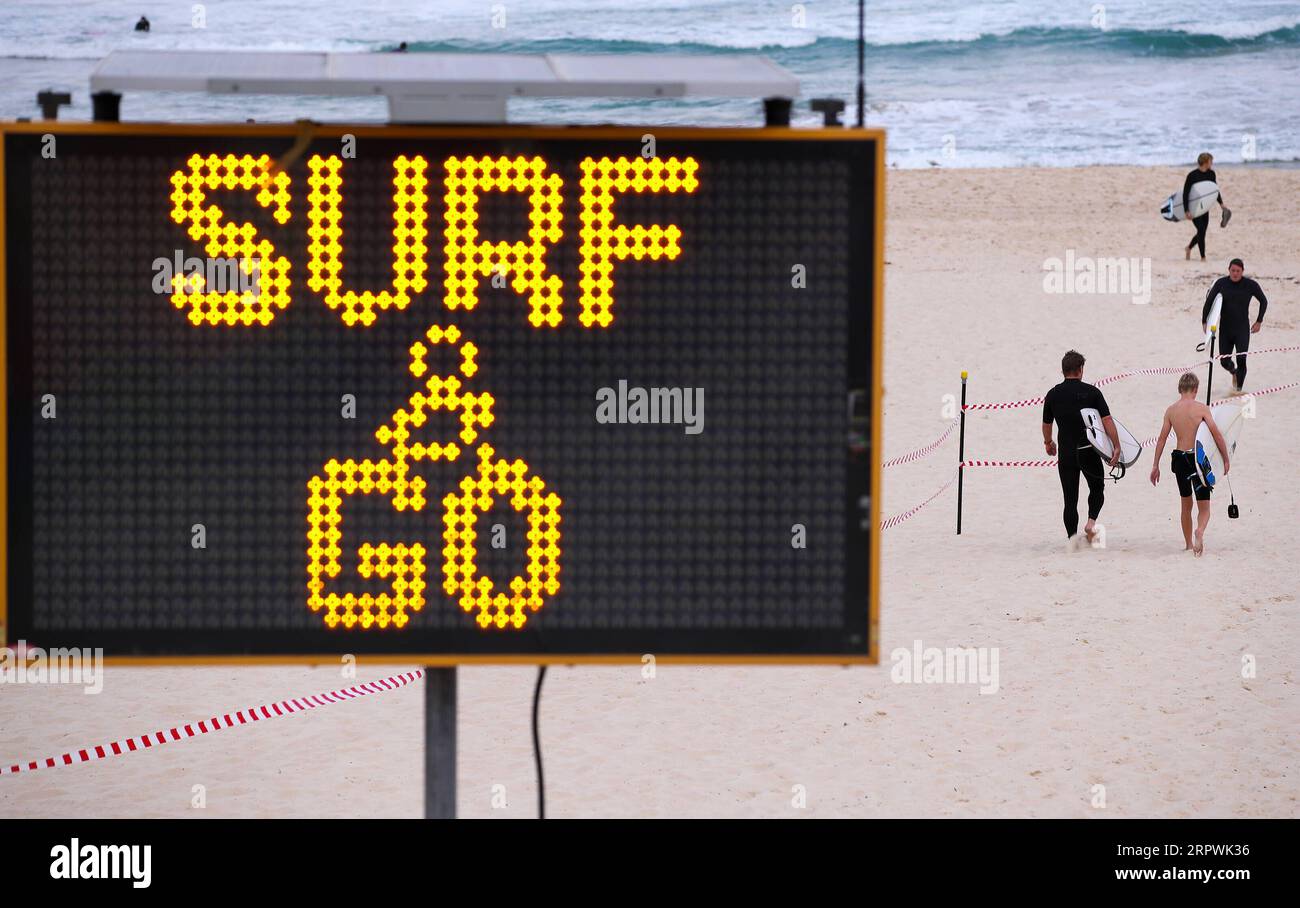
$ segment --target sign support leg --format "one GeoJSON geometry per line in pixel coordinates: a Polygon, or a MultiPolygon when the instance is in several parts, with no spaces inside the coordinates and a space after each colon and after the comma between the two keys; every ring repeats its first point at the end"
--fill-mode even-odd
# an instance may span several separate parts
{"type": "Polygon", "coordinates": [[[456,771],[457,671],[455,667],[431,667],[425,667],[425,819],[454,819],[456,815],[456,771]]]}

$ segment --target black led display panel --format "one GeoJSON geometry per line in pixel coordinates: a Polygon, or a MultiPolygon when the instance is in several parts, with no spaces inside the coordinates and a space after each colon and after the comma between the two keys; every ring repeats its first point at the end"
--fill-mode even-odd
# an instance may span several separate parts
{"type": "Polygon", "coordinates": [[[322,128],[8,124],[3,134],[7,592],[5,636],[40,646],[102,646],[109,657],[193,658],[399,656],[432,663],[499,660],[564,661],[634,656],[865,661],[875,660],[883,136],[862,131],[455,128],[322,128]]]}

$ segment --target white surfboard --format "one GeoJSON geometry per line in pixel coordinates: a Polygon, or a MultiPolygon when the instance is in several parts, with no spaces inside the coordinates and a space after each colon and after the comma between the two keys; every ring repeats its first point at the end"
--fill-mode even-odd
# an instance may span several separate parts
{"type": "Polygon", "coordinates": [[[1168,197],[1161,207],[1162,218],[1172,222],[1176,222],[1197,217],[1207,212],[1218,196],[1219,190],[1217,184],[1212,181],[1206,180],[1193,184],[1188,193],[1189,212],[1185,212],[1183,206],[1183,194],[1181,189],[1168,197]]]}
{"type": "MultiPolygon", "coordinates": [[[[1196,433],[1196,460],[1197,470],[1203,483],[1212,489],[1223,475],[1223,457],[1206,423],[1202,422],[1196,433]]],[[[1245,421],[1243,406],[1235,401],[1223,401],[1211,406],[1211,414],[1227,445],[1229,457],[1234,457],[1245,421]]]]}
{"type": "Polygon", "coordinates": [[[1195,348],[1199,352],[1208,350],[1213,336],[1219,326],[1221,314],[1222,300],[1222,294],[1217,294],[1212,302],[1206,323],[1206,332],[1203,342],[1195,348]]]}
{"type": "MultiPolygon", "coordinates": [[[[1113,454],[1113,447],[1110,439],[1105,430],[1102,418],[1098,410],[1091,408],[1083,408],[1080,412],[1083,419],[1086,435],[1089,442],[1102,458],[1108,465],[1113,454]]],[[[1121,449],[1119,465],[1126,468],[1133,465],[1139,458],[1142,451],[1141,443],[1117,420],[1113,419],[1121,449]]]]}

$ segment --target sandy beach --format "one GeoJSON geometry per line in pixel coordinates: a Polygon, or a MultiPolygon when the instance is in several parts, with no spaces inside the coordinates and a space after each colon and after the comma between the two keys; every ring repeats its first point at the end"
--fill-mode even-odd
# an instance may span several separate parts
{"type": "MultiPolygon", "coordinates": [[[[1217,492],[1203,559],[1182,551],[1177,496],[1165,455],[1159,488],[1149,484],[1150,450],[1122,482],[1107,485],[1105,548],[1067,553],[1054,468],[967,470],[963,535],[955,536],[955,486],[882,537],[881,665],[855,668],[663,666],[646,679],[640,667],[557,667],[548,674],[541,712],[549,815],[559,817],[1300,817],[1300,613],[1295,520],[1300,504],[1294,457],[1300,433],[1300,387],[1257,398],[1230,475],[1241,518],[1230,522],[1217,492]],[[997,692],[982,694],[978,685],[892,682],[891,652],[920,646],[995,648],[999,667],[997,692]]],[[[1268,315],[1252,349],[1300,345],[1300,170],[1218,165],[1219,178],[1234,219],[1222,230],[1215,209],[1205,262],[1183,260],[1191,226],[1162,222],[1157,209],[1187,171],[1176,167],[890,171],[887,184],[884,457],[905,454],[941,436],[966,369],[971,403],[1037,398],[1059,380],[1060,355],[1072,346],[1087,356],[1086,381],[1133,369],[1194,364],[1204,292],[1236,255],[1269,296],[1268,315]],[[1149,303],[1120,294],[1044,292],[1044,262],[1069,256],[1150,259],[1149,303]]],[[[90,764],[0,778],[0,817],[413,817],[422,814],[423,689],[419,686],[90,764]],[[203,786],[207,806],[193,808],[194,786],[203,786]]],[[[0,764],[44,757],[274,700],[326,691],[351,683],[332,667],[111,668],[97,697],[72,687],[0,685],[0,764]]],[[[535,668],[473,667],[459,670],[459,815],[528,818],[536,811],[529,719],[535,668]]],[[[968,420],[966,454],[969,459],[1041,460],[1040,407],[975,412],[968,420]]],[[[1157,434],[1163,409],[1177,397],[1175,374],[1131,377],[1103,388],[1113,412],[1140,440],[1157,434]]],[[[921,503],[952,476],[958,459],[955,433],[933,456],[885,471],[884,518],[921,503]]],[[[1251,357],[1247,391],[1300,380],[1300,350],[1251,357]]],[[[364,665],[361,680],[383,677],[405,667],[364,665]]],[[[1215,398],[1227,391],[1227,372],[1216,370],[1215,398]]]]}

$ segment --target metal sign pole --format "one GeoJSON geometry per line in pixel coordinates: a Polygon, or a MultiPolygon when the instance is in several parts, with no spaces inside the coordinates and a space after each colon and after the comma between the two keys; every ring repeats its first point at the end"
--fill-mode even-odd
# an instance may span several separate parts
{"type": "MultiPolygon", "coordinates": [[[[457,667],[425,666],[425,720],[424,819],[455,819],[457,778],[456,748],[457,728],[457,667]]],[[[501,97],[498,102],[476,112],[482,119],[503,124],[508,120],[505,98],[501,97]]],[[[437,123],[438,119],[417,116],[429,111],[418,106],[412,119],[437,123]]],[[[393,112],[394,99],[390,97],[390,119],[393,112]]]]}
{"type": "Polygon", "coordinates": [[[425,819],[454,819],[456,815],[456,761],[457,667],[425,667],[425,819]]]}

